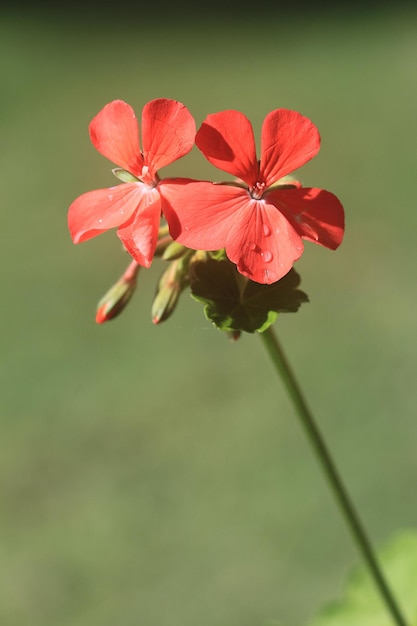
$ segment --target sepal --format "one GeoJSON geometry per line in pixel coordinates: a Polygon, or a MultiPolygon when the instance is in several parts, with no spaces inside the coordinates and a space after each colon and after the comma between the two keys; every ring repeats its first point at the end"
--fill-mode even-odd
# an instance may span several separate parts
{"type": "Polygon", "coordinates": [[[117,178],[123,182],[128,183],[134,183],[139,181],[140,180],[129,172],[121,168],[114,168],[113,167],[112,172],[117,178]]]}

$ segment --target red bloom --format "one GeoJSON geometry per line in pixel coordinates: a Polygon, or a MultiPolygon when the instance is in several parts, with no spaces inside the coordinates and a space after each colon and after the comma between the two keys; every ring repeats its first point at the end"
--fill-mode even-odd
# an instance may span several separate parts
{"type": "Polygon", "coordinates": [[[209,115],[196,135],[196,144],[210,163],[236,177],[245,183],[216,183],[186,179],[166,181],[161,193],[166,201],[165,212],[173,238],[187,247],[205,250],[225,249],[230,260],[236,264],[240,273],[259,283],[271,284],[284,276],[303,252],[302,238],[335,250],[341,244],[344,230],[344,210],[338,199],[328,191],[312,188],[302,188],[299,183],[287,184],[281,179],[310,160],[318,153],[320,146],[319,132],[312,122],[297,112],[284,109],[277,109],[268,114],[263,123],[261,138],[261,159],[257,160],[253,129],[249,120],[240,112],[231,110],[209,115]]]}
{"type": "Polygon", "coordinates": [[[152,261],[157,241],[162,207],[157,169],[172,163],[189,152],[194,145],[195,131],[195,122],[187,108],[179,102],[163,98],[154,100],[146,104],[142,113],[142,152],[139,143],[139,125],[133,109],[124,101],[116,100],[106,105],[90,123],[89,130],[92,143],[100,153],[123,169],[115,174],[127,182],[116,186],[84,193],[69,206],[68,225],[74,243],[80,243],[98,235],[111,228],[118,227],[117,234],[132,257],[142,266],[149,267],[152,261]]]}

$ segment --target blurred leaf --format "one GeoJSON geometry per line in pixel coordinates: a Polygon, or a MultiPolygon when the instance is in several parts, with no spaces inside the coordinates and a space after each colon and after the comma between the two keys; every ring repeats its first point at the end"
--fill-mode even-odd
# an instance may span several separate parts
{"type": "MultiPolygon", "coordinates": [[[[387,609],[367,571],[364,567],[358,567],[353,571],[346,588],[344,598],[331,604],[323,609],[309,626],[393,626],[393,620],[387,609]]],[[[409,626],[417,626],[417,531],[403,531],[380,551],[379,560],[384,574],[400,610],[409,626]]]]}
{"type": "Polygon", "coordinates": [[[296,312],[302,303],[308,301],[307,295],[297,288],[300,283],[300,275],[293,269],[279,281],[270,285],[264,285],[251,281],[239,274],[234,264],[227,260],[216,260],[212,258],[194,263],[191,279],[191,292],[193,297],[205,305],[204,310],[206,317],[210,320],[220,329],[224,331],[244,331],[252,333],[256,331],[261,332],[267,329],[276,319],[279,312],[296,312]]]}

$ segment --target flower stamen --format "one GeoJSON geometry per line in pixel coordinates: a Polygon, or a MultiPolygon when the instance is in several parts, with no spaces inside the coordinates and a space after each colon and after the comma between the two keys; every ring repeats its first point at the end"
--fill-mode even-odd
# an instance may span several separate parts
{"type": "Polygon", "coordinates": [[[260,200],[261,199],[265,189],[266,185],[264,182],[256,182],[253,186],[250,192],[252,198],[256,200],[260,200]]]}

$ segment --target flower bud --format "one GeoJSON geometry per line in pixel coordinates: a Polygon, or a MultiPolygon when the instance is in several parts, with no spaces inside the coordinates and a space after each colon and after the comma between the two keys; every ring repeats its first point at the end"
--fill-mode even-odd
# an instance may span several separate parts
{"type": "Polygon", "coordinates": [[[112,286],[98,303],[95,321],[100,324],[115,318],[123,311],[135,291],[139,266],[134,260],[129,266],[121,278],[112,286]]]}
{"type": "Polygon", "coordinates": [[[182,291],[188,284],[188,271],[189,261],[188,257],[178,259],[171,262],[167,269],[163,273],[159,281],[156,295],[153,302],[151,312],[153,324],[157,324],[168,319],[175,309],[182,291]]]}
{"type": "Polygon", "coordinates": [[[154,324],[157,324],[168,319],[175,309],[178,301],[181,290],[178,284],[167,284],[163,288],[159,290],[152,304],[152,320],[154,324]]]}
{"type": "Polygon", "coordinates": [[[175,241],[172,241],[166,248],[163,253],[161,259],[168,261],[172,261],[177,259],[183,256],[189,249],[175,241]]]}

